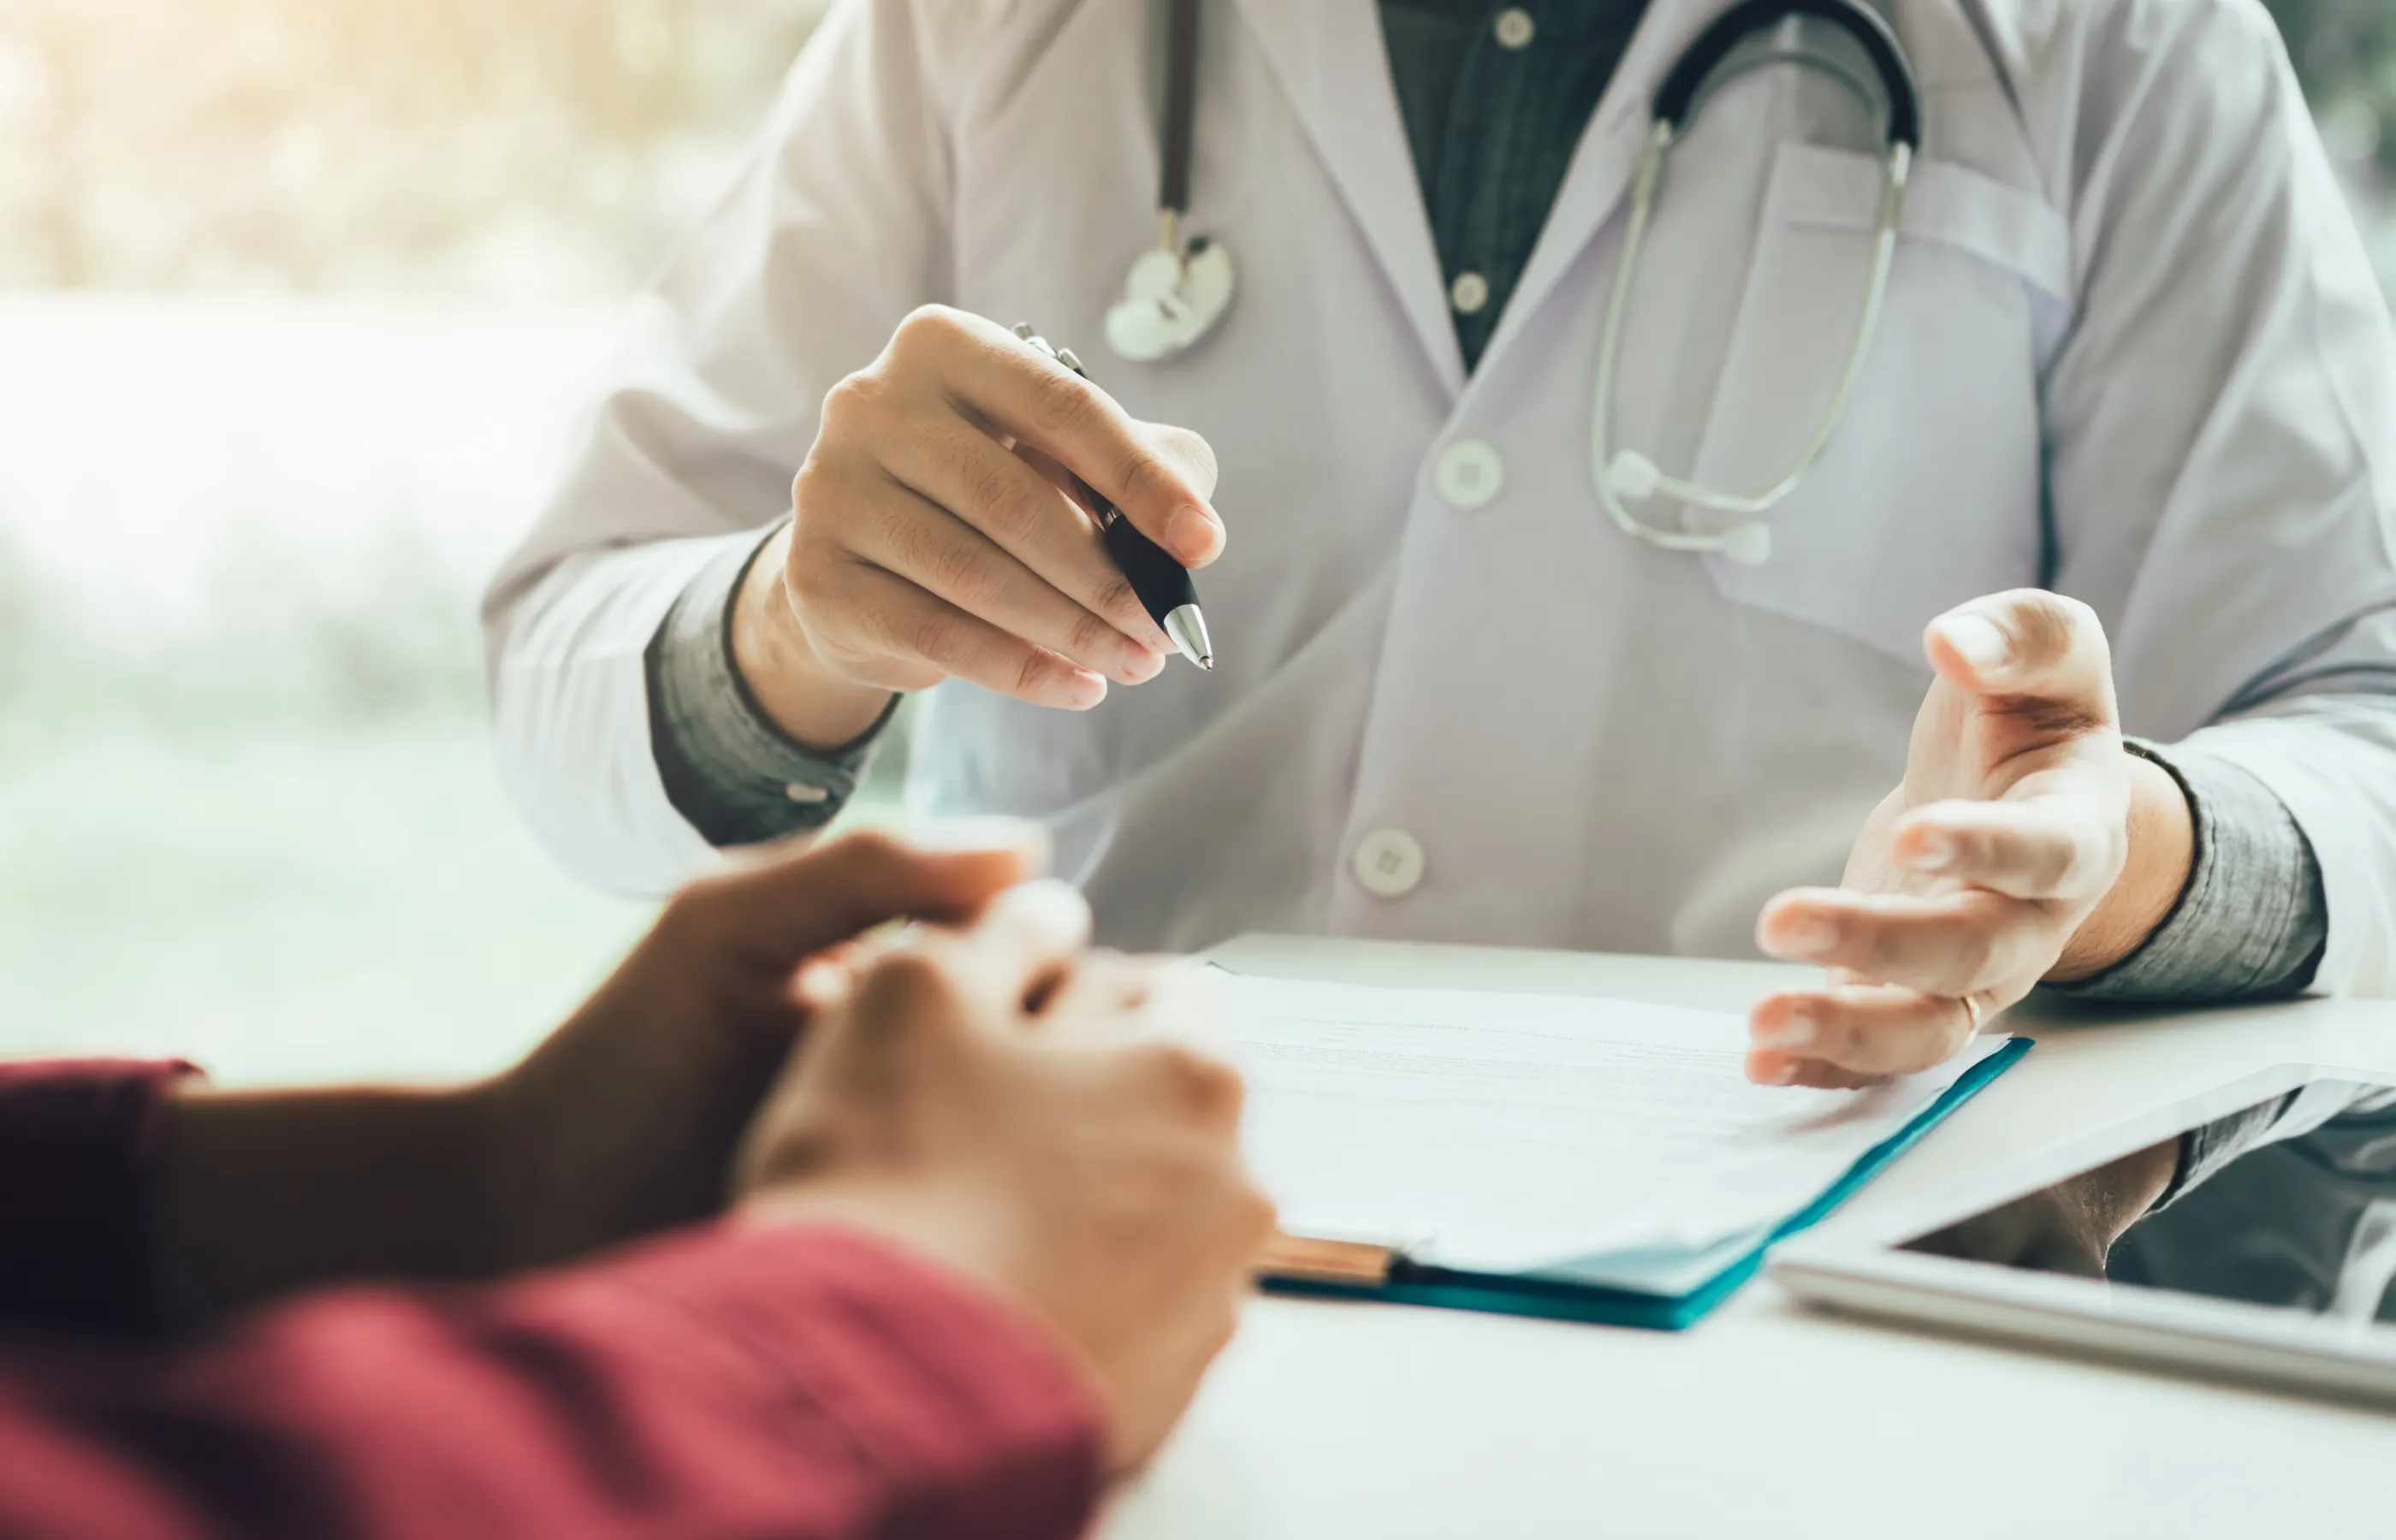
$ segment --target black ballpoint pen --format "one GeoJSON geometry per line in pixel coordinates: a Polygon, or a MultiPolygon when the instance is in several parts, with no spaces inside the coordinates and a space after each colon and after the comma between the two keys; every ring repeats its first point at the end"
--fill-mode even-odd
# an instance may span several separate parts
{"type": "MultiPolygon", "coordinates": [[[[1107,548],[1144,607],[1185,657],[1205,670],[1215,667],[1211,640],[1189,570],[1142,533],[1110,501],[1075,475],[1075,487],[1099,522],[1107,548]]],[[[1023,322],[1013,328],[1016,336],[1085,379],[1088,374],[1072,351],[1055,348],[1023,322]]]]}

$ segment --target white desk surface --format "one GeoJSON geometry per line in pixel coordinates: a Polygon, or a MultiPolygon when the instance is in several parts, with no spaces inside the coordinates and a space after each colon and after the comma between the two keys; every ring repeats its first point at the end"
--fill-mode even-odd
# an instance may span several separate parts
{"type": "MultiPolygon", "coordinates": [[[[1410,1537],[1677,1536],[2200,1537],[2396,1536],[2396,1415],[1844,1321],[1808,1312],[1761,1281],[1689,1334],[1659,1334],[1378,1305],[1259,1299],[1158,1466],[1115,1502],[1104,1540],[1406,1540],[1410,1537]]],[[[1847,1220],[2010,1156],[2069,1138],[2277,1062],[2323,1062],[2396,1073],[2396,1003],[2313,1002],[2122,1023],[2011,1022],[2039,1039],[2036,1051],[1854,1201],[1847,1220]]],[[[1228,967],[1267,975],[1622,997],[1735,1011],[1798,971],[1764,965],[1249,937],[1216,953],[1228,967]]]]}

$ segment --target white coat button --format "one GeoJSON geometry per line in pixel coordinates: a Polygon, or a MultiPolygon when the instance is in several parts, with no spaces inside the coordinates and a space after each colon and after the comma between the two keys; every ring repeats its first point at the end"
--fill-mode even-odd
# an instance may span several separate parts
{"type": "Polygon", "coordinates": [[[1495,38],[1501,46],[1510,50],[1518,50],[1527,46],[1533,39],[1536,30],[1534,20],[1528,12],[1519,7],[1510,7],[1498,13],[1495,20],[1495,38]]]}
{"type": "Polygon", "coordinates": [[[1434,468],[1434,482],[1442,497],[1455,508],[1469,510],[1484,507],[1498,496],[1504,483],[1503,463],[1494,447],[1480,440],[1464,440],[1453,445],[1439,457],[1434,468]]]}
{"type": "Polygon", "coordinates": [[[1404,898],[1420,885],[1425,870],[1425,856],[1418,840],[1403,830],[1384,829],[1365,836],[1358,844],[1352,860],[1356,880],[1367,892],[1385,899],[1404,898]]]}
{"type": "Polygon", "coordinates": [[[1478,312],[1487,304],[1491,290],[1485,277],[1477,272],[1467,272],[1457,276],[1451,285],[1450,297],[1453,307],[1459,313],[1471,315],[1478,312]]]}

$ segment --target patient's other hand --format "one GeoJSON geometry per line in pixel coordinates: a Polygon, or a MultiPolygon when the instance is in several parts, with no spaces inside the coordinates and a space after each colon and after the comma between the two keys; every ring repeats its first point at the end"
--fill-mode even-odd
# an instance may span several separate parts
{"type": "Polygon", "coordinates": [[[1045,1320],[1076,1356],[1111,1412],[1111,1462],[1118,1470],[1142,1463],[1165,1437],[1233,1328],[1251,1263],[1272,1231],[1272,1208],[1251,1183],[1236,1141],[1244,1091],[1236,1072],[1191,1044],[1211,1029],[1215,1006],[1205,982],[1186,970],[1084,954],[1088,913],[1070,889],[1045,883],[1016,890],[965,931],[924,930],[860,967],[844,1000],[826,1007],[761,1122],[742,1165],[747,1212],[764,1221],[825,1220],[872,1231],[979,1281],[1045,1320]]]}

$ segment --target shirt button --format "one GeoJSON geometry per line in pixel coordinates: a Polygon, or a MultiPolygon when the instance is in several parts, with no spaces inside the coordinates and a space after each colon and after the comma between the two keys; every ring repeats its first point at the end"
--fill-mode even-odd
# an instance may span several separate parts
{"type": "Polygon", "coordinates": [[[1490,296],[1489,285],[1484,276],[1476,272],[1468,272],[1458,275],[1451,285],[1450,297],[1454,309],[1460,313],[1470,315],[1479,312],[1488,302],[1490,296]]]}
{"type": "Polygon", "coordinates": [[[1439,457],[1434,468],[1434,482],[1442,497],[1453,507],[1462,510],[1481,509],[1494,499],[1503,488],[1503,464],[1496,450],[1484,441],[1465,440],[1453,445],[1439,457]]]}
{"type": "Polygon", "coordinates": [[[1401,899],[1418,888],[1425,872],[1426,858],[1419,842],[1405,830],[1387,828],[1364,836],[1354,852],[1353,870],[1357,882],[1369,893],[1385,899],[1401,899]]]}
{"type": "Polygon", "coordinates": [[[1506,49],[1518,50],[1527,46],[1533,39],[1536,30],[1534,20],[1527,11],[1519,7],[1510,7],[1499,12],[1495,20],[1495,36],[1498,43],[1506,49]]]}

